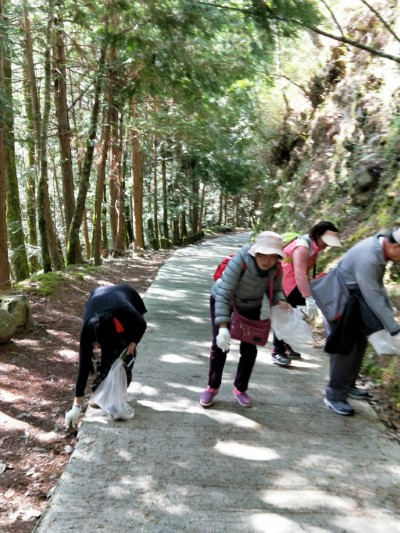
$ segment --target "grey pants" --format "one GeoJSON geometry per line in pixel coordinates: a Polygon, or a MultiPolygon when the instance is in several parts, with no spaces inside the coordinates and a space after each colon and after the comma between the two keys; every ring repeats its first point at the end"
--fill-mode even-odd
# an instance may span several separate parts
{"type": "Polygon", "coordinates": [[[326,399],[334,401],[345,401],[351,388],[355,386],[367,345],[367,337],[359,331],[355,331],[355,343],[350,353],[346,355],[339,353],[330,355],[330,373],[328,382],[326,388],[326,399]]]}

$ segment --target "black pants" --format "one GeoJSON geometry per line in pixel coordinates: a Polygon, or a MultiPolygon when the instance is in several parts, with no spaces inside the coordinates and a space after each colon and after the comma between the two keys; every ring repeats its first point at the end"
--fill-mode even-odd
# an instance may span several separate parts
{"type": "MultiPolygon", "coordinates": [[[[212,343],[210,353],[209,378],[207,385],[218,390],[221,384],[223,371],[227,356],[227,352],[223,352],[216,344],[216,340],[219,330],[219,326],[215,324],[215,299],[210,296],[210,306],[212,329],[212,343]]],[[[235,378],[234,385],[239,391],[244,392],[248,389],[248,385],[257,355],[257,347],[251,343],[240,342],[240,357],[235,378]]],[[[254,309],[245,311],[239,310],[242,315],[250,319],[260,320],[261,306],[254,309]]]]}
{"type": "Polygon", "coordinates": [[[325,389],[326,393],[326,398],[333,401],[345,401],[351,388],[355,387],[367,345],[367,338],[362,331],[359,330],[354,332],[354,344],[350,353],[346,354],[336,353],[330,355],[330,373],[328,382],[325,389]]]}
{"type": "MultiPolygon", "coordinates": [[[[301,306],[305,306],[305,300],[296,286],[288,296],[285,295],[288,303],[293,307],[301,306]]],[[[284,353],[287,346],[284,341],[277,338],[274,333],[273,338],[273,347],[280,353],[284,353]]]]}

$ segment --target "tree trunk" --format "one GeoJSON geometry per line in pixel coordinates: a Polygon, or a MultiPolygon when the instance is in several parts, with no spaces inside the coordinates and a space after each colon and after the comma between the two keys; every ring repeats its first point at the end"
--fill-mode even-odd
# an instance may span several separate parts
{"type": "Polygon", "coordinates": [[[167,177],[166,152],[165,147],[162,147],[161,152],[162,157],[161,162],[162,187],[162,192],[163,214],[163,237],[168,244],[169,238],[168,212],[168,196],[167,181],[167,177]]]}
{"type": "Polygon", "coordinates": [[[114,207],[116,226],[116,231],[113,246],[115,252],[122,252],[125,248],[125,232],[124,205],[124,191],[122,159],[123,132],[122,127],[123,118],[121,114],[119,124],[115,122],[114,137],[112,144],[112,173],[114,177],[115,190],[114,207]]]}
{"type": "MultiPolygon", "coordinates": [[[[112,91],[111,86],[109,90],[111,95],[110,110],[111,140],[110,149],[110,165],[108,186],[109,194],[109,215],[111,234],[111,238],[112,246],[115,247],[117,231],[117,214],[116,210],[118,182],[118,150],[115,148],[118,143],[118,125],[117,127],[118,114],[112,98],[112,91]]],[[[112,84],[112,79],[110,79],[110,87],[112,84]]]]}
{"type": "Polygon", "coordinates": [[[62,270],[64,266],[62,255],[60,253],[58,241],[51,216],[48,182],[47,145],[48,127],[51,102],[50,94],[51,76],[51,41],[54,6],[54,0],[49,0],[49,11],[48,24],[46,32],[46,44],[44,70],[44,98],[43,115],[41,123],[40,148],[40,176],[38,186],[38,197],[37,201],[38,213],[38,223],[41,240],[42,260],[44,272],[50,272],[53,264],[54,270],[62,270]]]}
{"type": "Polygon", "coordinates": [[[192,232],[195,236],[199,231],[199,221],[200,191],[200,185],[198,179],[192,177],[192,203],[191,220],[191,224],[192,232]]]}
{"type": "MultiPolygon", "coordinates": [[[[145,244],[144,242],[143,219],[143,162],[144,158],[141,148],[139,130],[133,129],[131,133],[132,166],[132,178],[133,200],[133,207],[135,242],[135,249],[144,249],[145,244]]],[[[131,110],[132,118],[134,121],[137,117],[137,106],[136,102],[132,101],[131,110]]]]}
{"type": "Polygon", "coordinates": [[[202,231],[205,221],[205,197],[206,187],[204,183],[203,183],[202,187],[200,203],[199,222],[199,230],[202,231]]]}
{"type": "Polygon", "coordinates": [[[21,281],[29,277],[29,268],[26,250],[22,221],[15,152],[13,97],[11,64],[9,60],[10,54],[10,48],[6,31],[3,35],[5,55],[3,58],[4,110],[3,121],[4,119],[4,140],[6,176],[7,204],[7,221],[9,230],[8,234],[10,246],[12,251],[12,268],[14,275],[15,281],[21,281]]]}
{"type": "Polygon", "coordinates": [[[220,192],[219,206],[218,223],[219,227],[220,226],[222,225],[223,217],[223,191],[220,192]]]}
{"type": "Polygon", "coordinates": [[[94,218],[93,225],[93,234],[92,243],[94,262],[97,266],[101,265],[101,235],[102,227],[101,227],[103,207],[104,190],[106,174],[106,165],[110,141],[110,122],[111,118],[110,105],[110,99],[108,99],[108,105],[107,110],[104,115],[103,123],[102,138],[98,148],[99,152],[100,152],[97,164],[97,176],[95,196],[94,218]]]}
{"type": "MultiPolygon", "coordinates": [[[[25,49],[24,67],[25,76],[24,83],[25,105],[27,120],[28,139],[27,142],[27,179],[26,183],[27,243],[31,248],[37,249],[38,245],[37,222],[36,211],[37,207],[36,202],[36,187],[38,175],[38,160],[36,156],[37,144],[40,138],[40,109],[35,76],[33,60],[33,50],[29,16],[26,5],[26,0],[24,0],[24,12],[22,24],[24,32],[25,49]]],[[[36,253],[28,253],[28,259],[31,273],[40,270],[40,264],[36,253]]]]}
{"type": "MultiPolygon", "coordinates": [[[[0,106],[0,291],[6,291],[11,289],[11,283],[8,255],[7,224],[6,219],[6,184],[5,171],[4,148],[4,106],[0,106]]],[[[0,94],[3,94],[4,84],[4,68],[3,64],[4,56],[4,34],[3,7],[4,5],[3,0],[0,0],[0,94]]]]}
{"type": "Polygon", "coordinates": [[[75,211],[71,223],[68,240],[67,251],[67,264],[75,264],[79,248],[79,231],[82,223],[84,212],[87,193],[89,186],[89,182],[93,158],[95,141],[97,133],[97,129],[100,106],[100,101],[107,45],[106,41],[104,41],[100,55],[98,72],[94,94],[94,102],[91,115],[90,126],[87,143],[85,157],[79,187],[75,211]]]}
{"type": "Polygon", "coordinates": [[[153,215],[154,225],[154,239],[159,241],[159,234],[158,213],[158,174],[157,169],[158,171],[157,164],[157,140],[154,135],[153,142],[153,205],[154,211],[153,215]]]}
{"type": "MultiPolygon", "coordinates": [[[[54,96],[60,154],[63,196],[66,231],[68,235],[69,228],[75,208],[73,171],[71,147],[71,134],[68,111],[67,94],[67,88],[66,81],[67,77],[65,65],[66,64],[63,22],[57,12],[54,18],[53,62],[54,96]]],[[[63,0],[57,0],[56,5],[61,12],[63,6],[63,0]]]]}

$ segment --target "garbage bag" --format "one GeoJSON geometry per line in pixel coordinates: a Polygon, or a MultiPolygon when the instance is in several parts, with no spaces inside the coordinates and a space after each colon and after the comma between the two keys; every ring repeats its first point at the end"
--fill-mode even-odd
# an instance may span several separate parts
{"type": "Polygon", "coordinates": [[[399,353],[399,347],[397,347],[393,336],[390,335],[387,330],[382,329],[368,336],[369,341],[378,355],[393,355],[399,353]]]}
{"type": "Polygon", "coordinates": [[[124,420],[133,418],[134,414],[134,409],[128,404],[127,381],[126,373],[123,364],[123,360],[120,356],[113,364],[107,376],[95,391],[90,400],[91,403],[95,403],[104,411],[114,419],[120,419],[124,420]]]}
{"type": "Polygon", "coordinates": [[[303,315],[299,309],[293,308],[285,310],[278,305],[272,307],[271,314],[271,326],[273,331],[277,338],[290,345],[293,350],[301,352],[306,345],[313,345],[313,335],[311,327],[303,320],[303,315]]]}

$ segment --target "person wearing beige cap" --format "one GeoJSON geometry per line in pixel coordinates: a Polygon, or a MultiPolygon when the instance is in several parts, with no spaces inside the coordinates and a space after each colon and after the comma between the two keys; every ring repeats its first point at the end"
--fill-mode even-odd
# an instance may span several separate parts
{"type": "MultiPolygon", "coordinates": [[[[308,316],[313,319],[318,313],[317,306],[311,294],[309,279],[312,271],[315,267],[317,260],[319,254],[329,246],[342,246],[339,236],[339,232],[335,225],[328,221],[320,221],[311,228],[308,234],[303,235],[289,243],[284,249],[286,257],[282,263],[283,271],[283,290],[287,300],[293,307],[302,306],[306,306],[308,316]]],[[[278,365],[286,367],[290,365],[292,359],[299,359],[301,354],[292,350],[291,347],[280,340],[274,334],[273,341],[273,347],[271,355],[274,363],[278,365]]]]}
{"type": "Polygon", "coordinates": [[[389,261],[400,263],[400,227],[390,232],[383,233],[364,239],[348,250],[338,266],[343,280],[349,290],[349,295],[344,313],[340,319],[330,323],[332,331],[324,350],[330,354],[330,365],[329,378],[325,390],[324,405],[339,415],[350,416],[354,414],[354,409],[346,399],[363,400],[369,395],[367,391],[355,386],[366,349],[368,336],[383,329],[390,333],[400,354],[400,324],[396,319],[393,307],[383,283],[386,267],[389,261]]]}
{"type": "MultiPolygon", "coordinates": [[[[233,300],[240,314],[251,320],[259,320],[264,296],[268,297],[264,300],[269,302],[271,296],[272,305],[280,305],[285,308],[290,307],[286,302],[282,289],[282,270],[279,265],[279,260],[284,257],[282,237],[278,234],[270,231],[264,231],[258,235],[254,243],[245,245],[228,262],[221,278],[217,279],[212,286],[210,301],[210,305],[212,328],[212,341],[210,353],[208,385],[200,397],[200,404],[204,407],[211,407],[221,385],[223,371],[230,346],[230,339],[229,324],[231,319],[233,300]]],[[[252,400],[247,391],[249,382],[257,354],[257,345],[241,341],[240,346],[240,357],[234,382],[233,396],[240,405],[249,408],[252,404],[252,400]]]]}

